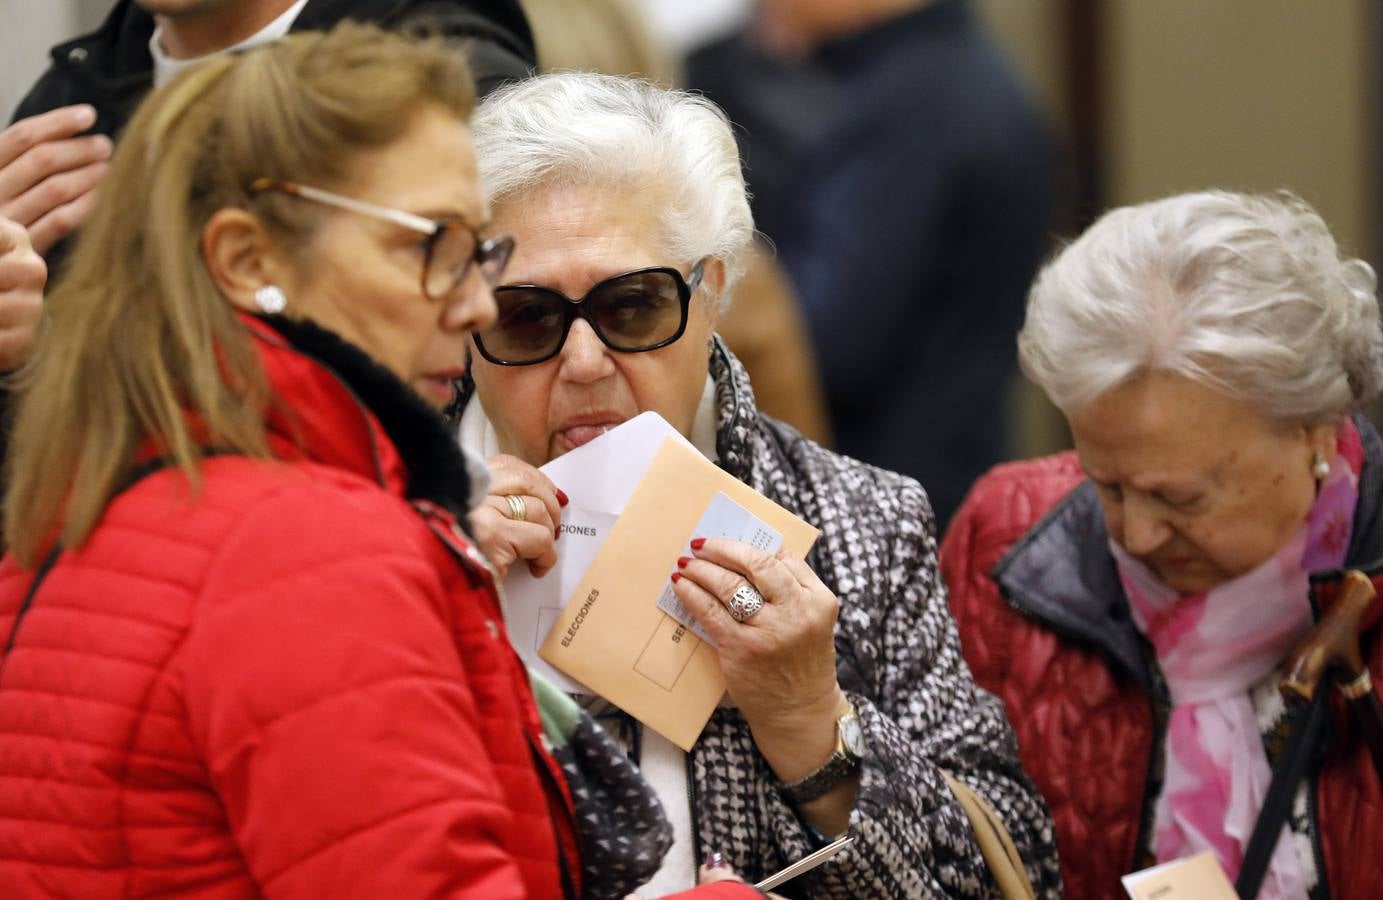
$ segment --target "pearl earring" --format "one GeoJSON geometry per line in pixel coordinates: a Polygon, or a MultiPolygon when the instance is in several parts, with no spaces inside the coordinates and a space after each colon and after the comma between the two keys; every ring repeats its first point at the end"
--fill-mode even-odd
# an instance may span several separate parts
{"type": "Polygon", "coordinates": [[[1323,481],[1330,473],[1331,467],[1329,462],[1321,452],[1316,451],[1313,453],[1312,466],[1312,474],[1317,481],[1323,481]]]}
{"type": "Polygon", "coordinates": [[[271,315],[281,313],[287,305],[287,300],[285,294],[278,286],[270,284],[258,288],[254,293],[254,300],[259,309],[265,314],[271,315]]]}

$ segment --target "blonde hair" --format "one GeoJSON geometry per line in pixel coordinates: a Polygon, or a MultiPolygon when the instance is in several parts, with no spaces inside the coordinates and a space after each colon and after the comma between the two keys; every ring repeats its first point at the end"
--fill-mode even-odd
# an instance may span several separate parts
{"type": "Polygon", "coordinates": [[[46,317],[32,356],[13,381],[17,402],[5,470],[4,532],[17,561],[29,567],[55,538],[68,548],[83,544],[144,446],[167,457],[197,486],[203,447],[263,457],[269,454],[264,419],[271,394],[246,330],[211,278],[199,253],[202,228],[217,210],[235,206],[253,210],[274,237],[293,251],[308,245],[318,213],[271,192],[251,198],[247,185],[260,176],[330,187],[345,181],[357,154],[398,140],[421,110],[436,105],[464,119],[475,105],[474,87],[464,61],[439,41],[406,38],[349,22],[326,33],[302,33],[238,56],[220,57],[188,72],[148,97],[121,137],[96,207],[78,240],[65,277],[45,299],[46,317]]]}

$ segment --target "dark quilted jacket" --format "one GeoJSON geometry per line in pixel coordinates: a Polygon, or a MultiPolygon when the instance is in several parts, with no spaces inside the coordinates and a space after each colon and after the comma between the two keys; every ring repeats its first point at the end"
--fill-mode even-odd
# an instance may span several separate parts
{"type": "MultiPolygon", "coordinates": [[[[1123,896],[1118,877],[1138,868],[1147,849],[1151,811],[1150,776],[1158,744],[1152,698],[1154,677],[1144,645],[1131,621],[1110,553],[1099,503],[1073,452],[996,467],[975,485],[942,542],[941,561],[966,658],[980,684],[1001,696],[1017,734],[1023,765],[1039,786],[1055,817],[1066,896],[1072,900],[1099,900],[1123,896]]],[[[1337,900],[1372,900],[1383,895],[1383,857],[1358,850],[1383,832],[1383,788],[1360,738],[1337,703],[1332,739],[1323,766],[1312,780],[1318,865],[1323,882],[1315,894],[1337,900]]],[[[1376,573],[1383,558],[1383,442],[1367,422],[1357,418],[1366,453],[1348,565],[1376,573]]],[[[1375,685],[1383,689],[1383,647],[1376,625],[1366,637],[1375,685]]],[[[1338,572],[1318,579],[1318,602],[1329,605],[1338,572]]]]}
{"type": "MultiPolygon", "coordinates": [[[[995,697],[976,687],[961,654],[937,568],[934,519],[924,491],[914,480],[826,451],[788,426],[757,413],[747,375],[718,340],[710,360],[719,413],[717,449],[722,468],[822,530],[808,563],[843,603],[835,637],[840,681],[860,711],[868,745],[859,797],[849,825],[858,842],[811,877],[785,886],[811,898],[974,898],[998,896],[962,811],[941,778],[944,767],[985,797],[1011,831],[1039,897],[1060,897],[1050,815],[1017,764],[1012,732],[995,697]]],[[[720,851],[736,869],[752,879],[767,874],[815,848],[804,825],[777,789],[777,783],[736,710],[718,709],[691,754],[695,829],[701,847],[720,851]]]]}

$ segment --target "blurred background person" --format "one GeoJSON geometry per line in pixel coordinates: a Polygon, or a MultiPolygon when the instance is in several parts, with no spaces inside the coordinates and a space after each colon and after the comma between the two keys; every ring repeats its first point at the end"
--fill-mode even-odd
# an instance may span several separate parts
{"type": "MultiPolygon", "coordinates": [[[[749,372],[760,411],[791,424],[807,437],[829,446],[831,438],[820,377],[797,297],[768,243],[757,239],[747,261],[745,274],[736,285],[734,301],[718,322],[718,332],[749,372]]],[[[523,0],[533,31],[540,67],[543,71],[584,71],[642,77],[664,86],[675,86],[680,80],[680,67],[674,53],[649,29],[639,0],[584,0],[578,4],[562,0],[523,0]]]]}
{"type": "Polygon", "coordinates": [[[474,119],[478,158],[493,203],[496,227],[516,237],[516,254],[497,293],[497,322],[473,335],[474,359],[459,430],[463,446],[490,461],[496,476],[473,520],[482,547],[502,571],[518,563],[548,569],[564,550],[546,514],[562,497],[536,468],[644,412],[656,412],[718,466],[823,532],[804,562],[767,555],[740,541],[696,541],[672,578],[674,591],[711,634],[733,704],[717,708],[689,753],[595,697],[591,707],[617,732],[668,808],[677,837],[655,884],[666,891],[691,884],[698,847],[714,848],[747,877],[763,877],[847,831],[856,842],[791,888],[800,896],[815,898],[993,897],[995,878],[962,801],[972,794],[998,817],[981,834],[1009,829],[1017,848],[1016,872],[1044,897],[1059,897],[1049,820],[1014,761],[1011,733],[993,697],[976,689],[960,656],[936,567],[934,523],[923,490],[914,480],[832,453],[756,409],[754,386],[716,331],[719,315],[744,265],[754,232],[737,149],[724,115],[705,99],[633,79],[559,72],[507,87],[489,97],[474,119]]]}
{"type": "Polygon", "coordinates": [[[675,86],[681,79],[680,60],[648,27],[641,0],[584,0],[580,3],[570,3],[563,0],[520,0],[531,28],[540,71],[585,71],[641,77],[667,87],[675,86]]]}
{"type": "MultiPolygon", "coordinates": [[[[494,321],[493,292],[513,243],[492,235],[467,120],[476,95],[455,49],[350,24],[204,63],[157,91],[128,125],[68,273],[51,294],[38,345],[20,375],[4,512],[12,547],[0,565],[0,881],[9,896],[163,896],[620,898],[655,868],[672,835],[649,790],[615,744],[561,694],[548,690],[541,718],[528,674],[507,642],[493,573],[464,528],[476,486],[442,415],[467,364],[469,333],[494,321]]],[[[743,883],[699,888],[696,897],[761,897],[743,883]]],[[[15,240],[9,254],[32,270],[29,250],[15,240]]]]}
{"type": "MultiPolygon", "coordinates": [[[[1077,451],[996,468],[975,485],[945,536],[941,561],[967,660],[980,683],[1002,697],[1018,735],[1022,760],[1054,811],[1067,898],[1084,900],[1117,896],[1122,874],[1208,850],[1234,881],[1291,721],[1277,688],[1282,662],[1313,626],[1310,579],[1383,560],[1383,440],[1359,411],[1377,397],[1383,380],[1383,338],[1373,270],[1342,253],[1321,217],[1294,196],[1205,192],[1115,210],[1103,217],[1043,270],[1031,293],[1019,346],[1023,369],[1067,416],[1077,451]]],[[[1324,764],[1312,763],[1271,857],[1263,898],[1376,898],[1383,868],[1376,855],[1359,852],[1359,835],[1383,833],[1380,780],[1360,731],[1341,715],[1324,764]]],[[[1383,685],[1383,647],[1376,622],[1363,639],[1376,693],[1383,685]]]]}
{"type": "Polygon", "coordinates": [[[219,53],[260,45],[294,31],[325,29],[346,18],[393,28],[422,23],[466,47],[482,94],[504,79],[522,77],[533,61],[532,39],[517,0],[213,0],[117,0],[98,29],[52,48],[50,66],[16,107],[13,123],[0,134],[0,214],[27,226],[34,248],[54,262],[52,249],[87,217],[94,201],[94,191],[106,172],[112,143],[150,87],[163,83],[188,65],[219,53]]]}
{"type": "Polygon", "coordinates": [[[1011,346],[1020,321],[1023,295],[1051,238],[1052,153],[1045,125],[1011,67],[962,0],[763,0],[752,27],[692,54],[688,62],[688,83],[722,104],[741,129],[758,226],[773,240],[802,302],[821,370],[838,449],[850,455],[922,481],[943,525],[973,479],[1008,452],[1006,393],[1013,371],[1011,346]]]}

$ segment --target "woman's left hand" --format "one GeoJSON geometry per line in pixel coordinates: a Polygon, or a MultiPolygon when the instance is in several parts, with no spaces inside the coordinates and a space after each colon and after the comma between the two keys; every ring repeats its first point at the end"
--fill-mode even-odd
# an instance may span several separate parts
{"type": "MultiPolygon", "coordinates": [[[[803,729],[828,734],[833,745],[835,720],[845,702],[836,678],[834,632],[840,602],[805,563],[781,551],[773,556],[742,542],[724,539],[706,539],[680,569],[680,578],[674,578],[674,591],[715,642],[729,693],[758,737],[801,734],[803,729]],[[736,590],[747,583],[763,597],[763,607],[744,621],[735,621],[727,607],[736,590]]],[[[824,758],[804,763],[806,775],[823,762],[824,758]]],[[[779,771],[779,776],[791,781],[796,773],[779,771]]]]}

